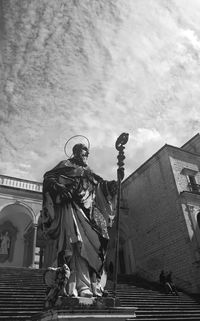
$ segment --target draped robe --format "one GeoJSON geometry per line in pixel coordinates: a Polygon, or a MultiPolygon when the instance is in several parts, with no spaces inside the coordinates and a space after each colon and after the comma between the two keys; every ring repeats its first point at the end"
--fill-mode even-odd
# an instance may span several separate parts
{"type": "Polygon", "coordinates": [[[64,254],[71,272],[71,277],[69,280],[69,294],[86,296],[92,292],[91,287],[91,276],[94,272],[98,278],[101,278],[106,255],[106,251],[109,238],[108,232],[109,216],[112,215],[112,198],[109,192],[109,187],[108,182],[92,172],[88,166],[80,166],[68,160],[62,161],[53,169],[44,175],[43,192],[43,228],[47,237],[51,239],[55,240],[54,259],[58,261],[59,255],[64,254]],[[67,199],[57,187],[57,183],[63,183],[72,197],[67,199]]]}

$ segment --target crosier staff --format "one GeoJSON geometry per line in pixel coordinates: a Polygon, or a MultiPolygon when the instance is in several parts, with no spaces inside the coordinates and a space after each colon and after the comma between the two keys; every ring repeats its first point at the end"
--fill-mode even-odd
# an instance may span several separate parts
{"type": "Polygon", "coordinates": [[[127,133],[122,133],[118,138],[115,143],[115,147],[118,151],[119,152],[117,157],[118,161],[117,166],[118,164],[117,174],[118,190],[117,197],[116,218],[116,229],[115,250],[115,263],[114,268],[115,266],[114,281],[114,298],[116,299],[117,278],[118,270],[119,250],[119,231],[120,213],[120,209],[121,189],[121,181],[123,180],[124,176],[124,159],[125,161],[124,151],[125,147],[123,146],[128,142],[129,134],[127,133]]]}

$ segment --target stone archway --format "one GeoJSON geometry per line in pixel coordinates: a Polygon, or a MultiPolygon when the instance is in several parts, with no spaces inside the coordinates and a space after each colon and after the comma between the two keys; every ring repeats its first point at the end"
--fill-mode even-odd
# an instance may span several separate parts
{"type": "Polygon", "coordinates": [[[0,260],[0,266],[20,266],[18,267],[27,266],[31,266],[33,258],[34,236],[35,217],[34,213],[31,208],[24,204],[17,201],[17,202],[6,205],[0,212],[0,230],[4,236],[7,234],[10,239],[10,250],[12,247],[12,251],[10,251],[10,255],[4,261],[0,260]],[[9,226],[13,226],[13,231],[16,231],[15,236],[11,228],[9,230],[9,226]],[[26,236],[29,235],[29,237],[26,236]]]}

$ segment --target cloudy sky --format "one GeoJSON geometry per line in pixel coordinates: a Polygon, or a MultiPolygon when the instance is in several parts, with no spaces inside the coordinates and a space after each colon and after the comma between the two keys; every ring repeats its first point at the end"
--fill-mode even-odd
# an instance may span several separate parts
{"type": "Polygon", "coordinates": [[[41,181],[44,172],[66,157],[63,150],[66,141],[73,135],[85,135],[90,141],[91,146],[89,163],[95,172],[107,179],[115,179],[117,166],[115,141],[122,132],[128,132],[130,136],[126,148],[126,177],[166,143],[180,147],[200,130],[200,0],[192,0],[56,0],[0,0],[0,129],[0,174],[41,181]]]}

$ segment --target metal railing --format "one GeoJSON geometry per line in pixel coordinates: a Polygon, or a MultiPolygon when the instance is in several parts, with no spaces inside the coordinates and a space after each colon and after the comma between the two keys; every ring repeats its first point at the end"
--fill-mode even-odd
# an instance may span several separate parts
{"type": "Polygon", "coordinates": [[[37,182],[33,181],[26,180],[18,178],[16,178],[8,176],[0,175],[0,186],[4,186],[9,187],[20,189],[33,191],[38,192],[42,192],[42,183],[37,182]]]}

